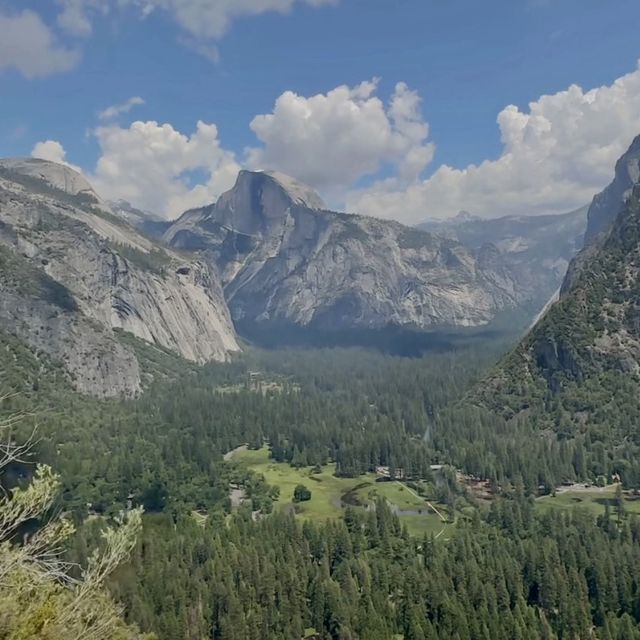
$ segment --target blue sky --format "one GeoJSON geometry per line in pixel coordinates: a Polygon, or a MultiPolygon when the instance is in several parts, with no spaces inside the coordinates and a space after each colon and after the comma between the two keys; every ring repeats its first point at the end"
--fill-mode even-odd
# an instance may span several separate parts
{"type": "MultiPolygon", "coordinates": [[[[238,15],[229,15],[229,2],[212,0],[208,11],[198,0],[125,0],[123,9],[116,0],[61,0],[45,4],[40,0],[0,0],[0,72],[0,155],[29,155],[38,142],[54,141],[66,150],[64,158],[92,177],[109,197],[124,196],[169,215],[227,187],[237,166],[274,166],[315,184],[333,205],[413,222],[430,215],[450,215],[463,206],[484,215],[562,210],[579,204],[606,181],[614,160],[640,129],[637,88],[640,6],[637,0],[616,0],[615,4],[594,0],[326,0],[242,0],[238,15]],[[573,154],[592,153],[583,169],[574,167],[557,186],[557,197],[548,192],[548,176],[515,189],[529,171],[525,163],[503,181],[509,197],[500,197],[501,173],[495,168],[470,177],[467,167],[503,158],[506,146],[495,118],[510,104],[518,109],[506,114],[506,127],[531,115],[529,105],[544,95],[559,95],[576,83],[584,92],[540,109],[554,134],[576,120],[584,120],[575,148],[548,158],[548,138],[535,162],[570,163],[573,154]],[[116,145],[127,145],[127,132],[134,121],[168,124],[176,135],[193,136],[199,121],[217,126],[216,136],[206,136],[216,160],[208,163],[204,139],[197,149],[173,149],[190,156],[168,173],[141,176],[142,185],[117,186],[114,175],[131,175],[133,156],[116,145]],[[346,142],[353,125],[340,124],[340,110],[354,105],[374,118],[386,116],[391,123],[388,139],[370,148],[361,141],[346,142]],[[343,86],[353,88],[377,77],[380,81],[364,95],[334,97],[335,111],[318,115],[304,101],[343,86]],[[39,50],[49,63],[24,60],[38,51],[23,50],[19,30],[34,27],[25,14],[40,21],[37,37],[50,37],[39,50]],[[401,81],[416,101],[405,91],[401,100],[412,113],[395,126],[389,102],[401,81]],[[116,118],[100,121],[98,112],[136,96],[145,101],[116,118]],[[297,109],[274,111],[275,101],[288,91],[298,96],[297,109]],[[256,114],[276,114],[273,122],[263,124],[262,139],[249,126],[256,114]],[[339,159],[322,141],[323,134],[346,143],[339,159]],[[584,94],[594,88],[606,88],[595,113],[584,94]],[[288,117],[293,130],[308,126],[321,137],[290,136],[288,117]],[[174,180],[173,190],[159,195],[157,183],[174,180]],[[96,165],[100,157],[117,168],[116,174],[96,165]],[[620,78],[626,78],[622,97],[612,89],[620,78]],[[288,5],[288,11],[256,10],[288,5]],[[407,168],[405,158],[414,154],[418,159],[407,168]],[[379,98],[384,106],[378,113],[372,100],[379,98]],[[65,8],[71,18],[66,24],[60,17],[65,8]],[[345,179],[337,175],[342,162],[345,179]],[[456,197],[442,195],[454,188],[456,197]],[[96,7],[110,7],[106,15],[96,7]]],[[[510,142],[517,154],[528,138],[541,136],[538,118],[510,142]]],[[[560,135],[552,139],[555,146],[567,146],[560,135]]],[[[147,130],[143,137],[148,144],[156,132],[147,130]]]]}

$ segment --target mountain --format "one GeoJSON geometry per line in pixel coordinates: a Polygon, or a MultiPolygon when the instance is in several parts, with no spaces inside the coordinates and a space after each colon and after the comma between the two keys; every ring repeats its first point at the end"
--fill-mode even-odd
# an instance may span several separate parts
{"type": "MultiPolygon", "coordinates": [[[[543,436],[541,453],[548,461],[556,455],[558,468],[564,468],[564,478],[606,475],[617,471],[626,481],[640,481],[640,305],[640,183],[632,162],[638,162],[638,139],[617,165],[614,182],[594,199],[589,211],[586,237],[590,243],[581,253],[570,270],[560,300],[552,306],[510,355],[505,358],[487,380],[478,385],[467,401],[482,410],[487,409],[495,417],[483,420],[495,432],[500,432],[503,444],[516,433],[543,436]],[[635,175],[636,183],[629,188],[630,181],[635,175]],[[605,220],[613,221],[605,230],[605,220]]],[[[535,446],[532,442],[528,449],[531,455],[535,446]]]]}
{"type": "MultiPolygon", "coordinates": [[[[585,482],[602,484],[621,480],[627,488],[640,485],[640,282],[640,182],[629,189],[617,190],[619,201],[612,197],[614,186],[595,197],[589,211],[588,244],[573,261],[558,301],[551,305],[521,342],[460,400],[440,411],[426,435],[446,455],[450,461],[475,477],[490,479],[494,487],[509,492],[519,487],[530,493],[552,493],[563,483],[585,482]],[[603,219],[613,221],[604,231],[603,219]]],[[[617,164],[614,185],[619,185],[630,170],[625,158],[617,164]]]]}
{"type": "Polygon", "coordinates": [[[483,219],[464,212],[451,219],[426,221],[417,227],[456,240],[477,251],[485,245],[492,244],[500,253],[505,264],[516,280],[526,289],[538,291],[540,304],[548,300],[559,288],[562,283],[570,261],[582,247],[587,221],[587,206],[568,213],[559,215],[509,216],[492,219],[483,219]]]}
{"type": "Polygon", "coordinates": [[[394,222],[330,211],[311,189],[280,173],[241,171],[234,187],[211,206],[188,211],[168,229],[163,240],[174,249],[197,251],[219,270],[230,309],[237,327],[304,327],[319,331],[378,330],[390,327],[411,327],[424,330],[486,326],[502,312],[512,310],[538,296],[538,292],[516,280],[496,247],[488,244],[473,250],[456,241],[394,222]]]}
{"type": "Polygon", "coordinates": [[[134,395],[141,387],[141,365],[134,349],[117,331],[125,332],[193,361],[223,360],[238,347],[220,285],[214,272],[202,261],[181,256],[150,241],[113,212],[98,196],[84,177],[66,166],[35,159],[8,159],[0,162],[0,329],[14,334],[27,344],[64,365],[78,390],[104,396],[134,395]]]}
{"type": "Polygon", "coordinates": [[[498,386],[511,398],[505,412],[508,416],[530,408],[532,397],[544,402],[604,375],[624,375],[627,380],[640,383],[640,252],[640,186],[636,186],[597,252],[590,253],[571,289],[564,293],[560,301],[552,306],[494,376],[491,387],[498,386]]]}

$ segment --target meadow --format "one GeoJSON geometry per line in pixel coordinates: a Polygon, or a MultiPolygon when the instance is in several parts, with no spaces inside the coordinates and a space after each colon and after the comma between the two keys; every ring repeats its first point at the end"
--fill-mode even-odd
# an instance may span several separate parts
{"type": "MultiPolygon", "coordinates": [[[[429,505],[427,501],[400,482],[394,481],[380,481],[374,473],[369,473],[353,478],[336,477],[334,464],[326,464],[316,474],[312,468],[296,468],[286,463],[279,463],[269,458],[269,451],[267,447],[258,450],[238,449],[233,456],[234,461],[262,475],[268,483],[281,489],[275,509],[294,509],[299,518],[316,522],[340,517],[346,505],[365,509],[379,497],[385,498],[412,536],[421,536],[425,534],[444,535],[454,524],[443,520],[429,505]],[[311,491],[311,500],[294,505],[294,488],[302,484],[311,491]]],[[[434,505],[443,515],[445,507],[441,505],[434,505]]]]}
{"type": "MultiPolygon", "coordinates": [[[[575,508],[581,508],[596,516],[604,514],[607,501],[610,505],[612,516],[616,513],[615,501],[616,485],[611,485],[601,488],[596,487],[572,490],[559,491],[555,496],[550,495],[541,497],[537,501],[538,508],[543,510],[552,509],[568,510],[575,508]]],[[[627,492],[623,492],[624,508],[627,513],[640,514],[640,497],[631,495],[627,492]]]]}

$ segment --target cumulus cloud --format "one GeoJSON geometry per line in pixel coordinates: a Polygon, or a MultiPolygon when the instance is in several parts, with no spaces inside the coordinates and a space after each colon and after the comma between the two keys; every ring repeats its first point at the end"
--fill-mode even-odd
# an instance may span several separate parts
{"type": "Polygon", "coordinates": [[[232,186],[240,168],[232,154],[222,148],[215,125],[198,122],[196,131],[190,135],[183,134],[169,124],[160,124],[154,121],[144,122],[138,121],[125,128],[114,125],[100,127],[94,132],[102,152],[94,173],[90,178],[98,192],[104,197],[110,199],[124,199],[139,207],[170,218],[178,216],[187,209],[211,203],[224,191],[232,186]]]}
{"type": "Polygon", "coordinates": [[[391,165],[400,179],[407,181],[416,180],[433,157],[434,146],[427,142],[429,127],[420,114],[420,98],[403,83],[397,84],[388,105],[376,96],[377,80],[362,83],[355,87],[340,86],[327,93],[306,98],[288,90],[278,98],[271,114],[257,115],[249,125],[264,146],[248,149],[248,164],[254,168],[277,169],[289,174],[317,188],[336,190],[349,186],[364,176],[375,174],[384,166],[391,165]]]}
{"type": "Polygon", "coordinates": [[[503,149],[499,158],[460,169],[443,165],[428,179],[415,181],[407,187],[393,180],[382,181],[368,188],[353,192],[346,198],[349,210],[414,223],[429,217],[448,217],[463,209],[487,217],[502,215],[567,211],[589,202],[593,195],[611,180],[615,162],[640,131],[640,65],[635,71],[616,80],[612,84],[586,91],[576,85],[552,95],[546,95],[533,102],[523,111],[512,105],[507,106],[497,117],[503,149]]]}
{"type": "Polygon", "coordinates": [[[36,143],[31,153],[32,157],[65,165],[82,174],[81,168],[66,161],[66,152],[63,146],[60,142],[52,140],[47,140],[36,143]]]}
{"type": "Polygon", "coordinates": [[[145,103],[144,99],[138,96],[134,96],[125,102],[108,107],[98,113],[98,117],[102,120],[110,120],[116,118],[120,115],[127,113],[134,107],[144,105],[145,103]]]}
{"type": "Polygon", "coordinates": [[[79,62],[79,53],[60,44],[51,30],[34,11],[25,10],[20,13],[12,14],[0,14],[0,71],[4,69],[15,69],[27,78],[36,78],[70,70],[79,62]]]}

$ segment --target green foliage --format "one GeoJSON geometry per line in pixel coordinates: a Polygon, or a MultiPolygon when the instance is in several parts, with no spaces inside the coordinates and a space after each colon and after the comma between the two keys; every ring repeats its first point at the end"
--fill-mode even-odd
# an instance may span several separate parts
{"type": "MultiPolygon", "coordinates": [[[[118,528],[107,528],[103,534],[104,542],[102,551],[96,551],[90,556],[79,580],[73,580],[67,572],[67,566],[60,559],[60,545],[74,532],[71,523],[61,515],[46,519],[59,490],[59,478],[46,465],[38,465],[31,481],[25,487],[13,487],[10,493],[3,487],[3,495],[0,499],[0,637],[12,640],[130,640],[141,637],[137,630],[122,623],[119,611],[103,589],[106,578],[129,556],[141,527],[141,511],[135,511],[120,520],[118,528]],[[34,531],[30,524],[39,521],[39,525],[34,531]]],[[[0,471],[21,460],[29,445],[15,446],[10,444],[1,448],[0,471]]],[[[6,421],[0,428],[3,432],[10,427],[11,421],[6,421]]]]}
{"type": "Polygon", "coordinates": [[[432,235],[424,231],[423,231],[409,227],[403,227],[400,232],[398,238],[398,242],[401,249],[413,249],[418,250],[425,247],[431,247],[434,243],[434,239],[432,235]]]}
{"type": "MultiPolygon", "coordinates": [[[[251,352],[227,364],[188,370],[153,383],[141,399],[101,402],[72,393],[44,360],[7,338],[0,351],[3,380],[24,394],[10,399],[8,410],[30,409],[22,439],[39,422],[37,456],[63,474],[62,506],[82,525],[73,540],[70,558],[84,566],[100,529],[128,503],[147,505],[142,537],[129,562],[108,580],[113,596],[124,604],[128,621],[167,640],[300,638],[311,628],[322,638],[456,638],[576,638],[590,635],[633,638],[638,631],[638,597],[632,586],[639,580],[639,525],[628,512],[599,519],[558,509],[540,513],[521,494],[570,470],[574,473],[611,472],[610,455],[625,460],[625,453],[588,437],[558,440],[539,437],[523,417],[511,423],[473,405],[454,417],[447,411],[450,402],[462,396],[497,351],[471,349],[413,359],[395,358],[361,350],[251,352]],[[222,453],[247,443],[253,455],[267,441],[274,460],[306,471],[316,465],[338,470],[341,482],[383,464],[414,478],[430,478],[432,462],[450,462],[503,484],[515,500],[496,503],[483,517],[472,509],[446,530],[448,540],[412,539],[384,499],[413,501],[392,482],[379,489],[375,509],[349,508],[337,519],[298,520],[281,508],[268,515],[278,494],[261,476],[233,461],[224,463],[222,453]],[[229,486],[241,487],[247,501],[230,514],[229,486]]],[[[312,499],[298,506],[302,511],[322,493],[310,476],[303,481],[312,499]]],[[[450,501],[451,485],[443,473],[442,498],[450,501]]]]}
{"type": "Polygon", "coordinates": [[[591,249],[583,259],[572,287],[493,373],[462,402],[442,414],[438,431],[440,448],[450,451],[452,462],[479,476],[501,482],[522,480],[529,491],[546,490],[564,481],[607,479],[615,473],[621,476],[626,486],[640,488],[640,379],[637,354],[640,336],[640,191],[638,188],[602,245],[591,249]]]}
{"type": "Polygon", "coordinates": [[[311,491],[304,485],[300,484],[295,487],[293,497],[293,501],[296,503],[306,502],[311,500],[312,495],[311,491]]]}
{"type": "Polygon", "coordinates": [[[159,345],[153,345],[141,339],[129,332],[119,329],[115,329],[115,333],[121,343],[133,349],[141,369],[144,388],[148,387],[153,381],[168,380],[172,381],[181,376],[187,376],[193,374],[197,366],[185,360],[174,352],[159,345]]]}
{"type": "Polygon", "coordinates": [[[397,638],[485,638],[493,640],[606,637],[606,630],[614,629],[615,637],[634,639],[639,636],[637,583],[640,578],[640,520],[598,520],[579,512],[537,514],[530,499],[495,502],[484,516],[462,521],[445,545],[427,537],[416,541],[405,536],[399,521],[381,500],[371,512],[349,510],[342,521],[300,524],[290,515],[279,513],[255,522],[248,510],[230,518],[226,526],[211,517],[202,528],[192,517],[173,519],[163,514],[148,518],[130,566],[121,569],[112,588],[117,597],[126,603],[129,618],[158,633],[161,639],[197,640],[203,637],[244,640],[256,638],[302,638],[310,628],[321,638],[370,638],[393,640],[397,638]]]}
{"type": "Polygon", "coordinates": [[[352,217],[344,214],[334,214],[340,221],[342,223],[339,228],[339,240],[347,242],[353,240],[360,242],[366,242],[370,240],[369,234],[367,232],[361,225],[354,221],[352,217]]]}

